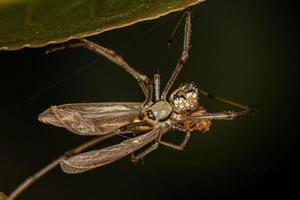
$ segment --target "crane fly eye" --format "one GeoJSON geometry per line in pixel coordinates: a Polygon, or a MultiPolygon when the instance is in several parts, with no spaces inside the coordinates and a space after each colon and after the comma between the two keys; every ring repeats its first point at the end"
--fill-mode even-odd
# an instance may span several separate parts
{"type": "Polygon", "coordinates": [[[154,121],[156,120],[156,118],[152,110],[148,110],[147,113],[148,118],[154,121]]]}

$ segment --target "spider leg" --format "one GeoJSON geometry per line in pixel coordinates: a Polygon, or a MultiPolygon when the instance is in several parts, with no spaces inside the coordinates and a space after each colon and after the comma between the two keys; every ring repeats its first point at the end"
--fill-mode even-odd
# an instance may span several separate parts
{"type": "Polygon", "coordinates": [[[49,53],[70,48],[81,47],[87,48],[89,50],[97,54],[99,54],[103,56],[112,62],[116,64],[129,73],[132,77],[136,79],[144,94],[147,101],[150,97],[150,91],[149,91],[151,86],[150,83],[150,79],[145,75],[140,73],[130,66],[129,65],[123,58],[114,51],[110,49],[104,47],[100,45],[94,43],[86,39],[80,39],[80,42],[75,43],[55,48],[51,49],[50,49],[45,53],[49,53]]]}
{"type": "Polygon", "coordinates": [[[239,103],[222,97],[216,96],[215,96],[204,90],[200,89],[198,89],[198,92],[202,95],[208,98],[213,99],[217,101],[221,102],[228,105],[236,107],[241,109],[246,110],[253,109],[251,110],[255,111],[255,108],[250,106],[244,105],[239,103]]]}
{"type": "Polygon", "coordinates": [[[178,150],[183,150],[187,143],[190,138],[191,134],[190,132],[186,132],[185,138],[183,139],[182,143],[178,145],[179,144],[175,144],[168,142],[162,141],[160,137],[160,140],[157,142],[160,144],[173,149],[178,150]]]}
{"type": "Polygon", "coordinates": [[[173,39],[175,36],[178,30],[178,29],[180,26],[185,16],[186,12],[185,10],[184,12],[178,20],[173,30],[167,43],[169,48],[170,47],[171,47],[173,40],[173,39]]]}
{"type": "Polygon", "coordinates": [[[140,155],[135,156],[135,155],[133,152],[131,155],[131,159],[133,163],[137,163],[140,159],[142,159],[151,152],[155,150],[159,147],[159,142],[161,139],[162,135],[163,135],[169,131],[170,129],[171,131],[171,127],[167,127],[165,128],[161,131],[159,135],[152,145],[139,154],[140,155]]]}
{"type": "Polygon", "coordinates": [[[158,142],[156,142],[153,144],[145,150],[139,154],[137,155],[136,156],[133,152],[131,155],[131,161],[134,163],[136,163],[141,159],[151,152],[157,149],[159,146],[158,142]]]}
{"type": "Polygon", "coordinates": [[[180,145],[174,144],[169,142],[161,141],[161,140],[155,143],[148,148],[144,151],[138,155],[136,157],[132,152],[131,156],[132,154],[131,158],[132,162],[136,163],[145,156],[151,152],[155,150],[159,147],[159,144],[163,145],[170,148],[177,150],[183,150],[187,143],[190,138],[190,132],[187,132],[184,139],[180,145]]]}
{"type": "Polygon", "coordinates": [[[172,74],[172,75],[163,91],[161,98],[161,100],[166,100],[167,95],[168,93],[175,81],[180,72],[188,57],[190,46],[191,28],[191,12],[190,10],[186,10],[185,17],[184,37],[183,47],[183,51],[172,74]]]}
{"type": "Polygon", "coordinates": [[[232,120],[243,116],[248,115],[253,112],[255,112],[255,108],[252,108],[250,107],[241,111],[231,111],[215,113],[208,113],[198,116],[186,116],[181,119],[183,120],[187,120],[185,119],[192,120],[232,120]]]}

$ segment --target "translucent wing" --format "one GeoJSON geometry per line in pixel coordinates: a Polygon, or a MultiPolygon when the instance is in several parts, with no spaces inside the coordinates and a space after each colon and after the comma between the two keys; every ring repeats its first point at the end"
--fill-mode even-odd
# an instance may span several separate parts
{"type": "Polygon", "coordinates": [[[68,104],[57,106],[53,106],[45,111],[39,115],[39,121],[68,129],[70,131],[80,135],[103,135],[131,122],[139,115],[142,108],[142,103],[124,102],[113,102],[111,103],[88,103],[68,104]]]}
{"type": "Polygon", "coordinates": [[[156,139],[159,135],[162,130],[163,129],[159,128],[151,131],[145,134],[129,139],[125,140],[118,144],[111,146],[98,150],[91,151],[73,156],[64,161],[60,163],[62,170],[67,173],[80,173],[98,167],[105,165],[122,158],[137,150],[147,144],[156,139]]]}

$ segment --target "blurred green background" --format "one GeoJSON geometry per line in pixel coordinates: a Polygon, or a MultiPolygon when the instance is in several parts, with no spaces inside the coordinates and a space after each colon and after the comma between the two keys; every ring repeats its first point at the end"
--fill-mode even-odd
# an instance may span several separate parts
{"type": "MultiPolygon", "coordinates": [[[[128,157],[109,165],[79,175],[67,175],[57,168],[35,184],[19,198],[22,199],[58,199],[151,199],[200,198],[208,199],[223,198],[289,197],[296,194],[297,186],[294,182],[299,178],[296,162],[298,150],[297,146],[298,134],[292,129],[296,119],[296,67],[296,47],[299,42],[299,25],[296,19],[297,6],[288,1],[231,0],[225,1],[210,0],[194,7],[191,54],[175,86],[192,81],[200,87],[220,96],[225,96],[243,103],[257,106],[260,110],[257,114],[232,121],[219,121],[214,123],[210,132],[205,135],[194,133],[185,150],[180,152],[162,147],[145,158],[143,163],[134,166],[128,157]]],[[[9,193],[23,180],[65,151],[89,139],[72,134],[63,129],[39,123],[37,119],[38,114],[51,105],[78,102],[124,101],[143,101],[143,96],[134,79],[110,62],[84,49],[75,49],[44,55],[46,48],[7,52],[0,52],[1,73],[0,74],[1,105],[0,158],[0,191],[9,193]]],[[[129,27],[105,33],[90,39],[107,47],[117,50],[132,66],[150,76],[159,69],[164,84],[168,80],[181,52],[182,40],[182,29],[176,37],[172,48],[168,50],[166,42],[179,16],[177,13],[153,21],[145,22],[129,27]]],[[[234,109],[201,97],[200,102],[211,112],[234,109]]],[[[179,142],[184,136],[178,132],[172,132],[167,135],[168,140],[179,142]]],[[[118,143],[123,138],[115,138],[106,144],[118,143]]]]}

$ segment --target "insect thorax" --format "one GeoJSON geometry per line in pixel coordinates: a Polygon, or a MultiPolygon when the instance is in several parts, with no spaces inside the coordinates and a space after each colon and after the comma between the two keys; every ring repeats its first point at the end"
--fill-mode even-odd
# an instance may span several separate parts
{"type": "Polygon", "coordinates": [[[147,109],[147,114],[148,118],[154,121],[156,121],[160,122],[165,120],[169,118],[172,112],[172,107],[168,102],[164,101],[159,101],[150,106],[148,110],[147,109]]]}

